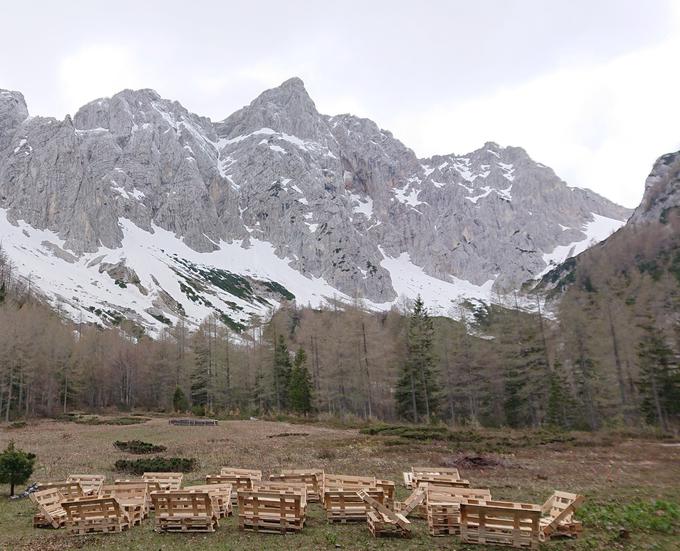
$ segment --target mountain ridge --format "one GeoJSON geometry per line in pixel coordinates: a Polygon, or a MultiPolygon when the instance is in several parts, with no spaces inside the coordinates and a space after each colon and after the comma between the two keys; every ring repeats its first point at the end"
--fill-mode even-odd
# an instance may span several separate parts
{"type": "MultiPolygon", "coordinates": [[[[160,230],[176,236],[175,253],[212,263],[227,247],[234,257],[249,257],[248,249],[267,250],[266,280],[298,288],[297,301],[318,304],[332,296],[363,297],[370,307],[387,308],[401,296],[420,292],[433,298],[437,309],[445,313],[456,295],[490,299],[492,292],[513,290],[571,252],[603,237],[628,217],[629,211],[587,190],[569,187],[549,168],[532,160],[521,147],[501,147],[491,141],[468,155],[437,155],[424,160],[375,122],[350,115],[321,116],[299,77],[259,94],[252,102],[216,123],[149,89],[127,90],[88,103],[63,121],[30,116],[21,93],[0,91],[0,213],[5,215],[4,233],[14,235],[22,219],[21,232],[52,232],[43,241],[4,246],[24,276],[34,259],[24,259],[26,247],[54,262],[74,257],[81,273],[72,284],[60,283],[75,297],[85,283],[107,287],[108,293],[121,294],[93,273],[101,262],[134,279],[141,270],[124,255],[127,237],[140,231],[156,236],[160,230]],[[281,283],[273,266],[298,273],[281,283]],[[306,297],[304,280],[320,282],[312,295],[306,297]]],[[[203,306],[188,317],[194,322],[214,309],[242,324],[260,309],[251,303],[230,309],[230,293],[202,279],[190,293],[186,281],[158,283],[151,272],[138,285],[147,292],[133,298],[116,296],[111,308],[125,306],[145,324],[156,324],[148,309],[160,310],[167,319],[179,319],[188,308],[192,295],[204,297],[203,306]]],[[[159,268],[174,273],[186,269],[165,258],[159,268]]],[[[62,294],[55,299],[81,312],[82,305],[62,294]]],[[[48,273],[36,285],[54,296],[48,273]]],[[[218,269],[229,269],[230,259],[220,259],[218,269]]],[[[275,307],[284,295],[278,295],[267,307],[275,307]]],[[[248,267],[235,260],[242,273],[248,267]]]]}

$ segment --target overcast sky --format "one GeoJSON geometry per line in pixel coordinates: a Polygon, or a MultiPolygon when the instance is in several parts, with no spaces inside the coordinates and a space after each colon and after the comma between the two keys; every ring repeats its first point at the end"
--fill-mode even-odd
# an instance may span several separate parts
{"type": "Polygon", "coordinates": [[[588,187],[626,206],[636,206],[642,195],[644,180],[655,158],[680,146],[680,0],[546,0],[353,1],[333,2],[277,0],[271,1],[76,0],[19,2],[0,0],[0,87],[24,92],[31,114],[63,117],[94,98],[111,95],[125,88],[155,88],[162,96],[180,101],[190,110],[219,121],[264,91],[295,75],[301,77],[320,111],[329,114],[347,112],[372,118],[423,157],[438,153],[466,153],[489,141],[524,147],[534,159],[553,167],[569,184],[588,187]]]}

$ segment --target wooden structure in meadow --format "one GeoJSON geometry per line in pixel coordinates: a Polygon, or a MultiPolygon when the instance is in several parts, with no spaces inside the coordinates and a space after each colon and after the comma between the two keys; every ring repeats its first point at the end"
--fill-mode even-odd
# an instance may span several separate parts
{"type": "Polygon", "coordinates": [[[164,490],[150,494],[155,511],[154,522],[154,529],[158,532],[214,532],[218,524],[218,512],[214,508],[210,493],[206,491],[168,490],[164,490]]]}
{"type": "Polygon", "coordinates": [[[364,490],[360,490],[356,493],[368,505],[367,518],[367,522],[369,530],[374,537],[393,536],[411,538],[411,530],[410,521],[400,513],[396,513],[382,503],[372,497],[369,493],[364,490]]]}
{"type": "Polygon", "coordinates": [[[86,497],[63,501],[62,506],[66,513],[66,524],[72,533],[78,535],[83,535],[91,533],[105,533],[120,532],[130,527],[130,521],[127,514],[116,498],[110,497],[100,497],[84,496],[86,497]]]}
{"type": "Polygon", "coordinates": [[[523,503],[468,499],[460,504],[460,538],[465,543],[487,545],[506,545],[518,548],[526,548],[534,550],[539,549],[539,522],[541,515],[541,508],[537,505],[523,503]]]}

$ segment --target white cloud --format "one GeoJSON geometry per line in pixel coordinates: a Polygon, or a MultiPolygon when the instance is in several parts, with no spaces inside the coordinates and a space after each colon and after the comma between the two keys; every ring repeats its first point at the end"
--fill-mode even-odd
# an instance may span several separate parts
{"type": "Polygon", "coordinates": [[[63,58],[59,66],[59,91],[61,95],[62,104],[72,109],[100,97],[110,96],[125,88],[141,88],[150,86],[136,60],[132,48],[107,44],[102,44],[85,47],[63,58]]]}
{"type": "Polygon", "coordinates": [[[428,155],[450,151],[462,153],[481,146],[486,140],[494,140],[504,145],[521,145],[536,159],[554,168],[556,172],[571,184],[590,188],[626,206],[636,206],[641,198],[644,180],[656,158],[665,152],[680,148],[680,111],[675,108],[680,82],[677,62],[680,51],[680,35],[656,46],[591,65],[556,70],[516,86],[498,89],[494,93],[460,102],[445,103],[401,118],[393,125],[397,135],[405,137],[419,155],[428,155]]]}

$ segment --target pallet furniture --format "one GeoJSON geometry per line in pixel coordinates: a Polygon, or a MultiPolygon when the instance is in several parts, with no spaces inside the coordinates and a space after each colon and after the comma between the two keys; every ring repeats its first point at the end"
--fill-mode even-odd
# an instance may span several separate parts
{"type": "Polygon", "coordinates": [[[585,498],[583,496],[571,493],[559,491],[555,491],[541,507],[542,515],[540,521],[540,537],[541,541],[546,541],[553,537],[578,537],[582,530],[581,522],[574,519],[574,514],[583,502],[585,498]]]}
{"type": "Polygon", "coordinates": [[[424,504],[426,497],[426,485],[422,485],[414,489],[404,502],[395,502],[395,511],[407,517],[413,512],[416,512],[415,517],[419,518],[423,518],[426,516],[426,512],[424,504]]]}
{"type": "Polygon", "coordinates": [[[437,467],[432,467],[412,466],[411,471],[416,478],[419,475],[429,475],[446,476],[458,479],[460,479],[459,469],[455,468],[437,467]]]}
{"type": "Polygon", "coordinates": [[[539,546],[539,521],[541,514],[541,509],[539,505],[520,503],[470,499],[460,503],[460,518],[461,540],[465,543],[479,544],[506,545],[518,548],[527,548],[537,550],[539,546]]]}
{"type": "Polygon", "coordinates": [[[203,484],[201,485],[193,485],[183,488],[188,491],[208,492],[213,500],[213,510],[217,512],[218,518],[224,518],[233,515],[232,504],[232,488],[231,484],[203,484]]]}
{"type": "Polygon", "coordinates": [[[218,525],[218,512],[214,510],[213,501],[209,492],[178,490],[162,490],[150,494],[155,509],[154,528],[156,532],[213,532],[218,525]]]}
{"type": "Polygon", "coordinates": [[[63,526],[66,521],[66,512],[61,505],[64,500],[63,496],[58,488],[46,488],[29,494],[29,498],[39,508],[33,518],[33,528],[53,528],[57,529],[63,526]]]}
{"type": "Polygon", "coordinates": [[[214,426],[218,425],[218,421],[214,419],[201,419],[183,418],[181,419],[170,419],[169,424],[177,426],[214,426]]]}
{"type": "Polygon", "coordinates": [[[129,528],[130,524],[127,514],[114,497],[98,497],[87,496],[62,502],[62,506],[67,514],[66,523],[73,534],[82,535],[90,533],[103,533],[120,532],[129,528]]]}
{"type": "Polygon", "coordinates": [[[271,474],[269,478],[272,481],[279,482],[302,483],[306,485],[307,489],[307,502],[319,502],[321,499],[321,487],[323,479],[324,470],[308,469],[283,469],[280,474],[271,474]]]}
{"type": "Polygon", "coordinates": [[[450,475],[428,475],[420,474],[415,476],[414,480],[416,485],[427,484],[433,486],[439,486],[465,488],[470,486],[469,480],[461,479],[457,479],[450,475]]]}
{"type": "Polygon", "coordinates": [[[405,488],[410,489],[414,489],[415,485],[413,478],[413,472],[411,471],[406,471],[402,473],[403,477],[403,483],[405,488]]]}
{"type": "Polygon", "coordinates": [[[252,487],[252,481],[262,479],[262,471],[255,469],[247,469],[227,467],[221,467],[220,475],[206,476],[206,484],[232,484],[232,495],[231,493],[232,506],[237,505],[237,500],[238,492],[242,490],[250,490],[252,487]]]}
{"type": "Polygon", "coordinates": [[[183,479],[183,473],[173,472],[144,472],[141,478],[146,482],[156,483],[160,486],[161,490],[180,490],[183,479]]]}
{"type": "Polygon", "coordinates": [[[426,508],[429,533],[433,536],[452,535],[460,535],[460,504],[469,499],[484,500],[491,500],[491,492],[487,489],[477,489],[435,486],[425,485],[426,497],[426,508]]]}
{"type": "Polygon", "coordinates": [[[382,490],[384,494],[384,505],[389,509],[393,510],[394,506],[395,494],[396,486],[394,481],[377,479],[376,484],[377,488],[382,490]]]}
{"type": "Polygon", "coordinates": [[[394,536],[407,538],[411,537],[411,531],[410,522],[401,513],[396,513],[372,497],[364,490],[358,490],[357,495],[368,505],[367,520],[369,530],[374,537],[389,536],[394,536]]]}
{"type": "Polygon", "coordinates": [[[367,515],[370,508],[364,500],[359,496],[358,492],[363,490],[368,495],[377,501],[382,503],[384,499],[384,495],[383,491],[376,488],[356,488],[354,489],[340,489],[336,490],[332,489],[324,490],[323,497],[323,506],[326,512],[327,521],[331,523],[363,522],[367,521],[367,515]]]}
{"type": "Polygon", "coordinates": [[[142,520],[146,519],[149,514],[149,502],[150,500],[147,483],[143,482],[137,482],[121,483],[110,485],[103,485],[101,493],[101,497],[112,497],[116,498],[128,517],[129,522],[133,526],[141,524],[142,520]]]}
{"type": "Polygon", "coordinates": [[[67,482],[72,483],[79,483],[85,495],[91,495],[95,496],[99,495],[102,486],[105,480],[105,475],[77,474],[72,474],[67,477],[67,482]]]}
{"type": "Polygon", "coordinates": [[[220,473],[222,475],[234,475],[247,476],[254,480],[262,480],[262,471],[257,469],[249,469],[226,467],[222,467],[220,473]]]}
{"type": "Polygon", "coordinates": [[[239,518],[239,529],[275,533],[299,532],[303,528],[305,520],[305,508],[303,504],[304,487],[301,493],[259,490],[244,490],[239,492],[238,496],[239,518]]]}
{"type": "Polygon", "coordinates": [[[40,491],[50,489],[58,489],[64,499],[68,499],[72,497],[81,497],[85,494],[79,482],[67,482],[42,483],[37,483],[37,490],[40,491]]]}

